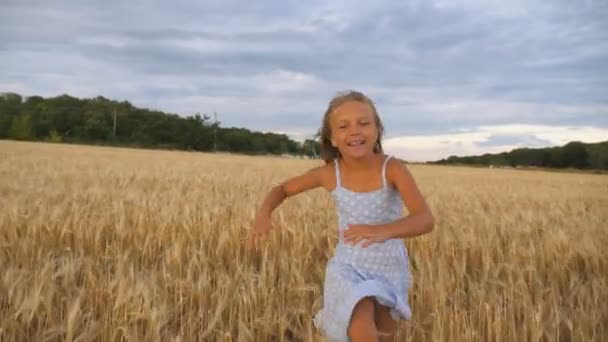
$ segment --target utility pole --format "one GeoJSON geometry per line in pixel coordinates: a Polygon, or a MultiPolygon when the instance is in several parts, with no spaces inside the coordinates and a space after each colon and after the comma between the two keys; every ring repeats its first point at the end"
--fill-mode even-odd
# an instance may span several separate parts
{"type": "Polygon", "coordinates": [[[117,122],[116,111],[114,108],[113,115],[113,137],[116,138],[116,132],[117,122]]]}
{"type": "Polygon", "coordinates": [[[218,113],[214,112],[214,152],[217,153],[217,114],[218,113]]]}

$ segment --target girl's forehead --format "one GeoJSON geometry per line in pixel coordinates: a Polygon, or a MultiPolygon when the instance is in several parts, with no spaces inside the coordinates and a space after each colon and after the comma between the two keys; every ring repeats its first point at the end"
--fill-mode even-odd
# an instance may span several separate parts
{"type": "Polygon", "coordinates": [[[340,105],[333,110],[331,116],[335,119],[345,119],[348,117],[373,116],[373,110],[369,104],[357,101],[350,101],[340,105]]]}

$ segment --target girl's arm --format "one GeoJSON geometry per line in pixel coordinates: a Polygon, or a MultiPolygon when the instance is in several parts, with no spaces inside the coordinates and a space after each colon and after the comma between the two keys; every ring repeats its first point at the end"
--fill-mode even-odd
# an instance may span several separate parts
{"type": "Polygon", "coordinates": [[[388,161],[387,170],[387,180],[394,185],[399,192],[404,203],[408,209],[409,215],[398,220],[385,225],[385,230],[390,238],[406,238],[429,233],[434,229],[435,221],[434,217],[429,207],[421,193],[413,177],[405,164],[398,160],[393,159],[388,161]]]}
{"type": "Polygon", "coordinates": [[[357,244],[362,240],[366,240],[362,245],[364,248],[373,243],[385,241],[389,239],[406,238],[417,236],[431,232],[434,228],[435,220],[424,198],[420,192],[415,182],[413,177],[406,166],[399,160],[392,159],[388,161],[386,172],[387,181],[394,186],[399,192],[404,203],[409,211],[409,215],[392,222],[386,224],[376,225],[349,225],[348,229],[344,231],[344,241],[349,244],[357,244]]]}
{"type": "Polygon", "coordinates": [[[303,174],[289,179],[278,185],[274,186],[266,196],[262,204],[256,214],[253,228],[247,243],[250,247],[256,244],[256,237],[264,235],[272,229],[271,215],[274,210],[287,198],[303,192],[323,185],[326,166],[321,166],[309,170],[303,174]]]}
{"type": "Polygon", "coordinates": [[[303,174],[289,179],[273,187],[267,195],[258,211],[258,215],[266,215],[270,216],[273,210],[275,209],[287,198],[303,192],[323,185],[323,178],[322,174],[325,166],[321,166],[309,170],[303,174]]]}

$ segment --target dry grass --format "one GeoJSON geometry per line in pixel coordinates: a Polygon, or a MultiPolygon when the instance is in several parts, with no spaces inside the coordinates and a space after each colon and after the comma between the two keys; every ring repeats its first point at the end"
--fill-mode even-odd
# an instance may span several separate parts
{"type": "MultiPolygon", "coordinates": [[[[240,245],[260,200],[272,184],[316,165],[317,161],[93,147],[0,141],[0,341],[80,340],[174,340],[245,341],[320,340],[310,320],[320,305],[325,264],[336,241],[332,197],[318,189],[287,200],[274,214],[280,229],[272,234],[267,248],[259,255],[248,254],[240,245]]],[[[608,341],[608,176],[415,165],[409,166],[438,219],[434,233],[407,241],[415,284],[409,296],[414,315],[412,322],[400,325],[398,341],[608,341]]]]}

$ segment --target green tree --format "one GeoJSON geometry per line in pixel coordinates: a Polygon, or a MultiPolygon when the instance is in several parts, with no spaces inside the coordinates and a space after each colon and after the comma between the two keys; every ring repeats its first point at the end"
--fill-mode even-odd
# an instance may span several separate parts
{"type": "Polygon", "coordinates": [[[14,139],[21,140],[29,140],[32,136],[32,127],[29,115],[21,115],[13,117],[10,129],[9,130],[9,137],[14,139]]]}
{"type": "Polygon", "coordinates": [[[318,141],[311,139],[307,139],[303,142],[302,147],[302,153],[307,156],[312,157],[319,157],[320,153],[320,145],[318,141]]]}
{"type": "Polygon", "coordinates": [[[589,155],[583,143],[578,141],[574,141],[576,142],[571,142],[565,145],[562,150],[562,156],[564,164],[567,166],[578,168],[587,168],[589,165],[589,155]]]}
{"type": "MultiPolygon", "coordinates": [[[[174,114],[135,107],[127,101],[118,102],[99,96],[89,99],[78,99],[65,94],[56,97],[46,98],[31,96],[24,100],[19,94],[11,93],[0,94],[0,138],[33,139],[55,141],[125,145],[184,149],[202,151],[213,150],[215,137],[217,132],[218,149],[226,151],[256,154],[266,153],[281,154],[279,153],[304,154],[304,145],[290,139],[282,134],[254,132],[241,128],[222,128],[219,123],[209,123],[209,116],[197,114],[185,117],[174,114]]],[[[316,144],[315,149],[318,153],[319,149],[316,144]]]]}
{"type": "Polygon", "coordinates": [[[103,114],[95,112],[88,111],[85,115],[84,123],[83,127],[84,135],[82,138],[86,141],[99,141],[107,139],[110,136],[111,130],[109,125],[103,114]]]}
{"type": "Polygon", "coordinates": [[[55,130],[51,130],[47,139],[45,139],[49,142],[58,143],[62,141],[61,135],[55,130]]]}

